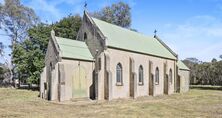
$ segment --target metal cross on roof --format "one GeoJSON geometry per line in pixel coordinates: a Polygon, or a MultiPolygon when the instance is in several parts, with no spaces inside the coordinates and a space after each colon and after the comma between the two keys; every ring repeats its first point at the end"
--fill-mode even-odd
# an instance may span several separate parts
{"type": "Polygon", "coordinates": [[[154,31],[154,35],[156,36],[157,32],[156,28],[154,31]]]}
{"type": "Polygon", "coordinates": [[[87,4],[85,0],[84,8],[86,9],[87,8],[87,4]]]}

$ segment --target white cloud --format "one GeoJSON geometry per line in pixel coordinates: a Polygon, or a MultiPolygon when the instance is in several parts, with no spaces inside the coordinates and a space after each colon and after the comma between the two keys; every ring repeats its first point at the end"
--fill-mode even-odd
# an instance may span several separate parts
{"type": "Polygon", "coordinates": [[[166,42],[166,43],[170,45],[170,47],[178,53],[182,59],[189,57],[196,57],[204,61],[211,61],[212,58],[217,58],[221,53],[222,55],[222,21],[216,18],[217,17],[210,16],[204,15],[206,16],[196,16],[186,20],[186,23],[177,25],[169,24],[164,25],[164,33],[160,34],[166,42]]]}
{"type": "Polygon", "coordinates": [[[61,12],[60,14],[59,8],[58,10],[54,4],[51,4],[44,0],[31,0],[27,5],[32,8],[38,13],[42,16],[39,17],[43,18],[44,17],[43,21],[44,20],[54,21],[54,19],[59,19],[61,16],[61,12]]]}
{"type": "Polygon", "coordinates": [[[78,6],[79,3],[83,1],[84,0],[50,0],[52,1],[48,0],[31,0],[26,3],[25,4],[34,9],[37,13],[42,19],[43,21],[46,20],[50,23],[50,22],[54,22],[62,18],[65,14],[60,11],[63,9],[59,9],[58,6],[62,4],[66,4],[73,5],[73,11],[77,11],[79,12],[80,10],[78,6]]]}

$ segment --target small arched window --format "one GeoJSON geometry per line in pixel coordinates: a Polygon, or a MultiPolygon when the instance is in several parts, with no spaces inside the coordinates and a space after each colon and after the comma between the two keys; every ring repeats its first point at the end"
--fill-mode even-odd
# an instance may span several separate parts
{"type": "Polygon", "coordinates": [[[116,79],[117,85],[122,85],[123,80],[122,79],[123,75],[122,74],[122,66],[119,62],[116,67],[116,79]]]}
{"type": "Polygon", "coordinates": [[[159,68],[157,67],[155,71],[155,83],[158,84],[159,84],[159,68]]]}
{"type": "Polygon", "coordinates": [[[143,73],[143,69],[142,65],[140,65],[139,70],[138,74],[139,72],[139,85],[143,85],[144,77],[143,73]]]}
{"type": "Polygon", "coordinates": [[[169,74],[169,81],[171,85],[172,83],[172,69],[170,69],[169,74]]]}
{"type": "Polygon", "coordinates": [[[87,39],[87,33],[85,31],[84,36],[84,41],[88,40],[87,39]]]}

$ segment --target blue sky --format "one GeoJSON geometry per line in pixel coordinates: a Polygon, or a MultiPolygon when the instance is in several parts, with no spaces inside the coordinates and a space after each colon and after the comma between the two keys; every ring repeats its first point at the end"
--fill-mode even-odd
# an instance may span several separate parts
{"type": "MultiPolygon", "coordinates": [[[[188,57],[195,57],[203,61],[211,61],[212,58],[218,58],[221,53],[222,55],[222,0],[122,0],[130,5],[132,13],[132,27],[145,34],[152,36],[155,29],[157,29],[157,35],[177,53],[178,53],[180,59],[184,59],[188,57]]],[[[82,15],[83,11],[83,6],[85,1],[88,3],[87,9],[91,12],[98,10],[107,5],[109,5],[119,0],[22,0],[22,3],[34,9],[37,14],[43,22],[47,22],[49,23],[57,21],[62,18],[70,14],[78,14],[82,15]]],[[[7,44],[7,37],[0,38],[0,39],[7,44]]],[[[0,0],[1,3],[4,0],[0,0]]]]}

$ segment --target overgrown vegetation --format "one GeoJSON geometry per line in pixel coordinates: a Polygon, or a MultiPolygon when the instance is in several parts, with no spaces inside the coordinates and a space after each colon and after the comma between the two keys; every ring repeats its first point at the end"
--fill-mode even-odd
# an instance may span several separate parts
{"type": "MultiPolygon", "coordinates": [[[[212,59],[212,61],[210,62],[202,62],[195,58],[188,58],[183,61],[191,70],[191,84],[208,85],[222,85],[222,60],[217,61],[216,59],[212,59]]],[[[220,57],[222,57],[221,55],[220,57]]]]}
{"type": "Polygon", "coordinates": [[[168,96],[146,97],[138,98],[134,100],[130,99],[119,100],[98,102],[93,101],[65,102],[61,103],[45,101],[37,97],[39,93],[36,91],[32,91],[12,89],[0,89],[0,117],[30,117],[34,118],[49,117],[58,118],[65,117],[63,118],[78,117],[91,117],[95,118],[114,117],[127,117],[131,118],[140,117],[148,117],[153,118],[157,117],[170,118],[181,118],[185,117],[186,118],[202,117],[214,118],[222,116],[222,100],[222,91],[216,90],[209,90],[191,89],[190,92],[182,94],[176,94],[168,96]]]}

